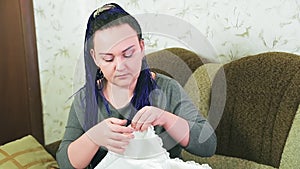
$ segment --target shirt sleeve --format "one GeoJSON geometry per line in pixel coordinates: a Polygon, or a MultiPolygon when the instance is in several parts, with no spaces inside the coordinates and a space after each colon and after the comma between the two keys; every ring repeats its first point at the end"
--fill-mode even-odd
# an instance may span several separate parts
{"type": "Polygon", "coordinates": [[[217,141],[216,136],[214,130],[208,121],[201,114],[179,83],[173,79],[170,79],[167,86],[166,91],[168,99],[168,103],[169,111],[181,117],[187,121],[189,125],[190,133],[189,142],[187,146],[182,148],[191,153],[197,155],[204,157],[208,157],[214,155],[216,149],[217,141]]]}
{"type": "Polygon", "coordinates": [[[73,102],[70,110],[68,119],[67,124],[65,129],[65,133],[63,137],[62,141],[56,154],[56,157],[58,164],[60,168],[65,168],[72,169],[73,167],[71,164],[67,154],[68,146],[75,140],[81,136],[84,132],[83,128],[82,128],[78,118],[78,113],[77,115],[76,110],[74,102],[73,102]]]}

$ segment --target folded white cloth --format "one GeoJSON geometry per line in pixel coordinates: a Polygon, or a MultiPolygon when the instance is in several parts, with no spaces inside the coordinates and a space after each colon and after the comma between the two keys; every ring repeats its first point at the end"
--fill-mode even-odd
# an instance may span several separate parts
{"type": "Polygon", "coordinates": [[[162,141],[160,137],[155,134],[153,126],[150,126],[146,131],[142,132],[134,132],[135,137],[131,140],[124,153],[125,154],[119,154],[109,151],[99,164],[94,169],[115,169],[119,168],[124,169],[131,169],[135,168],[140,169],[212,169],[208,164],[203,164],[201,165],[192,161],[184,162],[180,159],[176,158],[175,159],[171,159],[168,152],[162,147],[162,141]]]}

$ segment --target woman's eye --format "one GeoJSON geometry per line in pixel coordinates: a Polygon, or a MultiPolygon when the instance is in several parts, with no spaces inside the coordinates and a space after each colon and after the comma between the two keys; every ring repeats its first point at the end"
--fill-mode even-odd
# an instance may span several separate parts
{"type": "Polygon", "coordinates": [[[126,51],[123,53],[123,55],[126,59],[127,58],[131,57],[134,53],[134,49],[131,49],[126,51]]]}
{"type": "Polygon", "coordinates": [[[106,55],[102,57],[104,61],[108,62],[112,62],[114,58],[112,57],[114,56],[106,55]]]}

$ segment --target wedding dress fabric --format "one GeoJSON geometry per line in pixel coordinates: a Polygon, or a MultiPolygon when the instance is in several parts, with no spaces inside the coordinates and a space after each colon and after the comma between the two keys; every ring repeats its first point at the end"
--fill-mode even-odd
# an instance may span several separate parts
{"type": "Polygon", "coordinates": [[[146,131],[142,132],[134,132],[134,139],[131,140],[124,153],[125,154],[119,154],[109,151],[99,164],[94,169],[115,169],[119,168],[124,169],[131,169],[135,168],[142,169],[212,169],[208,164],[203,164],[201,165],[192,161],[185,162],[178,158],[172,159],[169,157],[169,153],[162,146],[162,141],[160,137],[155,134],[153,126],[150,126],[146,131]]]}

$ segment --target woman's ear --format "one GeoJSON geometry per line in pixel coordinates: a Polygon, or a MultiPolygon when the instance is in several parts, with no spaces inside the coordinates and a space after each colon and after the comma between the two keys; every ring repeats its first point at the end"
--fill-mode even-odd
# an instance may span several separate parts
{"type": "Polygon", "coordinates": [[[145,47],[144,46],[144,40],[142,38],[140,41],[140,47],[142,52],[144,52],[145,47]]]}
{"type": "Polygon", "coordinates": [[[94,49],[90,49],[90,54],[93,59],[95,64],[98,66],[99,66],[96,60],[95,52],[94,49]]]}

